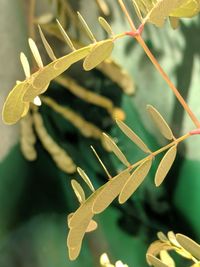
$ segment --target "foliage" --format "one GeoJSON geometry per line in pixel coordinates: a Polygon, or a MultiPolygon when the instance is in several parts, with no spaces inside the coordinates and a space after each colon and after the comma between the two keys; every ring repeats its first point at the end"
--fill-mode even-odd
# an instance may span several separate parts
{"type": "MultiPolygon", "coordinates": [[[[80,206],[75,212],[68,215],[69,232],[67,242],[70,260],[75,260],[80,252],[83,238],[86,232],[94,231],[97,227],[97,223],[93,220],[93,216],[104,211],[117,196],[120,204],[126,202],[142,183],[152,167],[153,161],[156,156],[166,151],[158,166],[154,180],[157,187],[161,185],[168,173],[176,157],[178,144],[192,136],[200,133],[200,123],[176,88],[162,69],[141,37],[145,24],[149,22],[161,28],[169,16],[172,27],[176,28],[181,17],[193,17],[200,11],[200,2],[193,0],[188,1],[184,0],[170,1],[165,0],[145,1],[132,1],[141,23],[137,30],[122,0],[118,1],[127,18],[131,27],[131,31],[115,34],[110,25],[104,18],[99,17],[99,23],[108,35],[107,39],[98,42],[83,17],[78,12],[78,17],[85,31],[92,43],[77,49],[57,19],[57,23],[59,30],[72,52],[64,56],[57,58],[39,26],[40,36],[48,55],[52,61],[44,67],[38,48],[33,40],[29,38],[29,45],[38,69],[32,73],[26,56],[22,53],[20,57],[26,78],[24,81],[17,81],[16,85],[9,94],[3,107],[3,121],[8,124],[14,124],[22,118],[22,128],[21,143],[22,149],[28,160],[34,160],[37,154],[34,148],[35,138],[32,126],[34,126],[36,133],[44,147],[51,155],[57,166],[62,170],[69,173],[75,173],[76,166],[70,157],[47,133],[37,107],[42,102],[73,123],[85,136],[99,139],[106,150],[114,153],[121,163],[125,165],[125,169],[113,176],[109,172],[93,147],[92,149],[108,177],[108,181],[96,190],[85,171],[80,168],[76,169],[92,192],[88,198],[81,185],[76,180],[72,180],[72,187],[78,199],[80,206]],[[130,163],[126,156],[112,138],[105,133],[101,136],[101,130],[68,109],[59,105],[51,98],[41,95],[46,92],[51,81],[57,79],[61,84],[68,81],[58,77],[75,63],[83,59],[83,67],[85,71],[89,71],[105,61],[110,65],[109,58],[114,47],[115,41],[126,36],[131,36],[140,44],[156,68],[173,92],[184,109],[188,114],[196,127],[182,136],[176,138],[168,124],[154,106],[148,105],[147,110],[159,132],[170,142],[166,145],[153,152],[137,134],[123,122],[124,116],[122,111],[114,107],[112,103],[102,97],[98,97],[90,101],[107,109],[116,120],[118,126],[123,133],[145,153],[145,157],[134,163],[130,163]]],[[[176,266],[168,251],[173,250],[194,262],[193,266],[198,266],[200,258],[200,252],[199,245],[186,236],[179,234],[175,235],[171,231],[167,237],[161,233],[157,234],[160,240],[152,244],[147,252],[147,261],[149,265],[158,266],[176,266]]],[[[74,93],[79,96],[85,90],[72,82],[74,93]]],[[[112,266],[107,258],[107,263],[101,266],[112,266]]],[[[127,266],[117,262],[115,266],[127,266]]],[[[102,1],[97,2],[102,8],[102,1]]]]}

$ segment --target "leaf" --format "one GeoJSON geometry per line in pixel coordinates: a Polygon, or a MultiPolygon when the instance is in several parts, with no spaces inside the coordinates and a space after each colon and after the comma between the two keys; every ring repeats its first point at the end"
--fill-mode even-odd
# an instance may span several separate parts
{"type": "MultiPolygon", "coordinates": [[[[81,245],[82,241],[87,229],[90,222],[93,216],[92,212],[89,213],[87,217],[85,217],[83,221],[82,219],[81,222],[78,226],[71,228],[68,234],[67,239],[67,246],[70,248],[76,247],[80,245],[81,245]]],[[[70,221],[71,223],[73,216],[70,221]]]]}
{"type": "Polygon", "coordinates": [[[126,181],[129,177],[130,175],[128,170],[125,170],[107,182],[102,189],[95,199],[94,202],[92,209],[93,213],[97,214],[100,213],[107,208],[110,204],[118,195],[120,193],[121,189],[126,181]]]}
{"type": "Polygon", "coordinates": [[[169,16],[171,12],[182,5],[185,1],[186,0],[172,0],[174,1],[168,0],[158,0],[155,2],[157,3],[153,5],[152,8],[145,18],[144,20],[152,23],[159,27],[162,27],[166,18],[167,17],[169,16]]]}
{"type": "Polygon", "coordinates": [[[147,259],[147,260],[149,264],[154,266],[155,267],[170,267],[164,263],[154,256],[150,254],[148,254],[146,255],[147,259]]]}
{"type": "Polygon", "coordinates": [[[168,242],[168,239],[166,235],[162,232],[158,232],[157,235],[158,239],[163,242],[168,242]]]}
{"type": "Polygon", "coordinates": [[[177,240],[176,241],[176,237],[173,231],[169,231],[168,234],[168,238],[172,245],[173,245],[179,248],[181,247],[177,240]]]}
{"type": "Polygon", "coordinates": [[[38,49],[34,41],[34,39],[33,41],[30,37],[28,40],[30,48],[32,53],[39,68],[43,68],[43,63],[38,49]]]}
{"type": "Polygon", "coordinates": [[[96,42],[96,40],[93,34],[88,25],[82,16],[79,12],[77,12],[78,16],[79,19],[82,25],[85,30],[85,31],[90,39],[94,42],[96,42]]]}
{"type": "Polygon", "coordinates": [[[7,124],[13,124],[17,122],[22,116],[25,110],[27,111],[27,102],[26,104],[23,100],[23,97],[27,89],[27,83],[25,82],[20,82],[20,83],[16,85],[8,95],[3,107],[2,116],[3,121],[7,124]]]}
{"type": "Polygon", "coordinates": [[[147,254],[150,254],[156,256],[160,253],[161,250],[172,250],[173,248],[170,244],[161,242],[159,239],[158,241],[154,241],[149,247],[147,251],[147,254]]]}
{"type": "Polygon", "coordinates": [[[116,144],[109,136],[104,133],[103,134],[105,142],[108,147],[118,158],[125,166],[129,167],[130,165],[130,164],[123,153],[122,152],[116,144]]]}
{"type": "Polygon", "coordinates": [[[156,172],[155,179],[155,184],[157,187],[160,186],[170,169],[175,159],[177,152],[177,146],[175,145],[168,150],[162,159],[160,163],[156,172]]]}
{"type": "Polygon", "coordinates": [[[80,252],[81,248],[81,244],[77,245],[79,246],[73,248],[69,248],[69,259],[71,260],[75,260],[78,256],[80,252]]]}
{"type": "Polygon", "coordinates": [[[46,91],[51,80],[55,79],[58,76],[66,70],[73,64],[88,55],[89,51],[90,51],[91,47],[87,46],[75,51],[56,60],[52,62],[46,66],[42,69],[33,74],[32,79],[32,86],[30,86],[24,96],[24,101],[31,101],[38,95],[45,92],[46,91]]]}
{"type": "Polygon", "coordinates": [[[79,174],[91,190],[93,193],[95,190],[91,182],[91,181],[85,172],[79,167],[78,166],[77,170],[79,174]]]}
{"type": "Polygon", "coordinates": [[[170,24],[173,29],[174,29],[178,28],[179,24],[179,18],[175,17],[169,17],[170,24]]]}
{"type": "Polygon", "coordinates": [[[144,179],[147,175],[151,167],[152,163],[152,159],[147,159],[139,165],[136,169],[131,175],[123,187],[120,193],[119,198],[119,203],[121,204],[127,201],[127,200],[137,189],[143,181],[144,179]]]}
{"type": "Polygon", "coordinates": [[[172,132],[169,126],[162,116],[153,106],[149,105],[147,105],[147,110],[149,113],[151,117],[160,131],[163,136],[167,139],[170,140],[174,139],[173,133],[172,132]]]}
{"type": "Polygon", "coordinates": [[[38,25],[40,36],[44,46],[48,55],[52,61],[56,60],[56,57],[51,47],[46,39],[46,38],[43,33],[41,27],[38,25]]]}
{"type": "Polygon", "coordinates": [[[180,245],[187,251],[192,254],[192,256],[199,260],[200,260],[200,245],[188,237],[182,234],[176,234],[176,238],[180,245]]]}
{"type": "Polygon", "coordinates": [[[86,233],[91,232],[97,229],[98,225],[96,221],[95,220],[91,220],[89,223],[89,224],[86,230],[86,233]]]}
{"type": "Polygon", "coordinates": [[[176,9],[171,12],[170,15],[171,16],[180,18],[181,17],[191,17],[197,15],[200,11],[200,4],[199,0],[191,0],[187,1],[184,1],[184,3],[176,9]]]}
{"type": "Polygon", "coordinates": [[[62,26],[58,20],[56,20],[56,21],[58,25],[58,27],[65,41],[71,49],[72,51],[76,50],[72,42],[67,33],[62,26]]]}
{"type": "Polygon", "coordinates": [[[113,36],[114,34],[110,25],[103,17],[99,17],[98,20],[103,29],[109,34],[107,35],[113,36]]]}
{"type": "Polygon", "coordinates": [[[118,126],[127,137],[131,140],[142,150],[147,153],[151,153],[150,149],[147,146],[141,139],[138,135],[137,135],[123,122],[119,120],[116,120],[118,126]]]}
{"type": "Polygon", "coordinates": [[[20,60],[23,67],[23,68],[26,78],[29,78],[30,76],[30,66],[27,58],[24,53],[21,52],[20,55],[20,60]]]}
{"type": "Polygon", "coordinates": [[[98,43],[92,48],[91,52],[85,59],[83,63],[83,66],[84,70],[88,71],[94,68],[110,56],[114,47],[114,44],[112,40],[111,39],[107,39],[109,40],[102,41],[98,43]]]}
{"type": "Polygon", "coordinates": [[[162,262],[166,264],[167,266],[171,267],[175,267],[175,263],[171,256],[169,254],[166,250],[161,250],[160,254],[160,258],[162,262]]]}
{"type": "Polygon", "coordinates": [[[81,186],[76,180],[72,179],[71,182],[72,187],[80,203],[84,202],[85,200],[85,194],[83,188],[81,186]]]}
{"type": "Polygon", "coordinates": [[[91,148],[97,158],[105,172],[109,179],[111,179],[111,176],[107,169],[105,165],[100,158],[95,149],[91,146],[91,148]]]}

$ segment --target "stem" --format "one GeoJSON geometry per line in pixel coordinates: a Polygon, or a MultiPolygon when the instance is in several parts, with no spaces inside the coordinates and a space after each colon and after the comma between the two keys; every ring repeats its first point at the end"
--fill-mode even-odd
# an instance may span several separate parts
{"type": "Polygon", "coordinates": [[[147,46],[140,34],[138,34],[134,35],[134,34],[137,30],[130,16],[128,11],[123,2],[123,0],[118,0],[119,3],[122,10],[127,18],[128,21],[130,25],[131,29],[133,33],[133,38],[135,38],[140,45],[142,47],[146,54],[149,58],[152,63],[157,70],[173,92],[176,97],[184,109],[188,114],[191,119],[198,129],[199,127],[200,129],[200,122],[190,108],[181,95],[178,90],[172,82],[168,76],[162,68],[156,59],[147,46]]]}
{"type": "Polygon", "coordinates": [[[139,161],[130,166],[128,169],[131,170],[138,166],[139,165],[143,162],[150,159],[163,152],[171,147],[175,145],[179,145],[178,144],[186,139],[192,135],[189,133],[188,133],[184,135],[175,140],[163,147],[157,150],[156,151],[151,153],[151,154],[139,161]]]}
{"type": "Polygon", "coordinates": [[[29,37],[33,39],[34,39],[35,35],[34,22],[34,16],[35,10],[36,0],[30,0],[29,11],[28,17],[29,33],[29,37]]]}

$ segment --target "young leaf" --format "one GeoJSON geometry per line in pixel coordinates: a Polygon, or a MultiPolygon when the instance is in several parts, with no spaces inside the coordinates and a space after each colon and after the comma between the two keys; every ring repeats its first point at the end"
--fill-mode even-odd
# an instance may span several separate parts
{"type": "Polygon", "coordinates": [[[176,9],[171,12],[170,15],[171,16],[179,18],[182,17],[191,17],[197,15],[200,11],[200,4],[199,0],[187,0],[189,1],[184,1],[184,3],[176,9]]]}
{"type": "Polygon", "coordinates": [[[162,27],[165,20],[175,9],[180,7],[185,1],[186,0],[172,0],[174,1],[168,0],[157,0],[155,4],[154,3],[150,11],[147,15],[144,20],[152,23],[159,27],[162,27]]]}
{"type": "Polygon", "coordinates": [[[34,41],[34,39],[33,41],[30,37],[28,40],[30,48],[32,53],[39,68],[43,68],[43,63],[38,49],[34,41]]]}
{"type": "Polygon", "coordinates": [[[52,62],[46,66],[35,73],[32,75],[33,80],[31,85],[27,90],[24,96],[24,101],[31,101],[38,95],[45,92],[46,91],[51,80],[55,79],[58,76],[66,70],[73,64],[88,55],[91,49],[91,47],[87,46],[75,51],[56,60],[52,62]]]}
{"type": "Polygon", "coordinates": [[[51,47],[46,39],[46,38],[43,33],[41,27],[38,25],[40,36],[44,46],[48,55],[52,61],[56,60],[56,57],[51,47]]]}
{"type": "Polygon", "coordinates": [[[91,148],[97,158],[101,165],[107,175],[110,180],[111,178],[111,176],[108,171],[106,167],[100,158],[95,149],[91,146],[91,148]]]}
{"type": "Polygon", "coordinates": [[[155,256],[159,255],[160,251],[163,250],[168,250],[172,249],[172,248],[171,244],[167,243],[168,242],[163,242],[159,240],[155,241],[150,245],[148,249],[147,254],[150,254],[155,256]]]}
{"type": "Polygon", "coordinates": [[[173,231],[169,231],[167,235],[168,235],[168,238],[172,245],[173,245],[179,248],[181,247],[176,238],[176,236],[173,231]]]}
{"type": "Polygon", "coordinates": [[[71,49],[73,51],[75,51],[76,50],[71,40],[66,32],[58,20],[56,20],[56,21],[58,25],[58,27],[64,39],[67,44],[71,49]]]}
{"type": "Polygon", "coordinates": [[[166,235],[162,232],[158,232],[157,235],[158,239],[162,241],[163,242],[168,242],[168,239],[166,235]]]}
{"type": "Polygon", "coordinates": [[[161,261],[167,265],[169,267],[175,267],[175,263],[171,256],[169,254],[166,250],[161,250],[160,253],[160,257],[161,261]]]}
{"type": "Polygon", "coordinates": [[[88,36],[91,40],[91,42],[92,40],[95,44],[96,40],[93,34],[88,25],[82,16],[79,12],[77,12],[78,16],[79,19],[88,36]]]}
{"type": "Polygon", "coordinates": [[[107,32],[109,36],[113,36],[114,34],[110,25],[103,17],[99,17],[98,20],[103,29],[107,32]]]}
{"type": "Polygon", "coordinates": [[[175,17],[169,17],[170,24],[172,28],[173,29],[177,29],[179,25],[179,18],[175,17]]]}
{"type": "Polygon", "coordinates": [[[23,115],[28,112],[27,105],[29,106],[29,104],[24,102],[23,99],[25,93],[27,89],[27,83],[25,82],[20,82],[14,87],[7,97],[7,98],[4,104],[2,114],[2,118],[5,124],[13,124],[17,122],[22,116],[23,115]]]}
{"type": "Polygon", "coordinates": [[[155,267],[170,267],[164,263],[160,260],[154,256],[150,254],[148,254],[146,255],[147,259],[147,260],[149,264],[154,266],[155,267]]]}
{"type": "Polygon", "coordinates": [[[103,137],[104,135],[105,142],[108,147],[118,158],[125,166],[129,167],[130,165],[130,164],[123,153],[122,152],[116,144],[109,136],[104,133],[103,132],[103,137]]]}
{"type": "Polygon", "coordinates": [[[109,40],[102,41],[98,43],[92,48],[91,52],[85,59],[83,63],[83,66],[84,70],[88,71],[94,68],[111,55],[114,45],[113,41],[111,39],[107,39],[109,40]]]}
{"type": "Polygon", "coordinates": [[[88,233],[96,230],[98,226],[97,222],[95,220],[91,220],[89,223],[89,224],[86,230],[86,233],[88,233]]]}
{"type": "Polygon", "coordinates": [[[174,145],[167,151],[160,163],[156,172],[155,179],[155,183],[157,187],[160,186],[170,169],[175,159],[177,152],[177,147],[178,146],[174,145]]]}
{"type": "Polygon", "coordinates": [[[143,181],[147,175],[151,167],[152,163],[152,159],[148,159],[139,165],[134,172],[133,172],[124,185],[120,193],[119,198],[119,203],[121,204],[127,201],[127,200],[137,189],[143,181]]]}
{"type": "Polygon", "coordinates": [[[176,238],[180,245],[194,257],[199,260],[200,260],[200,245],[188,237],[182,234],[176,234],[176,238]]]}
{"type": "Polygon", "coordinates": [[[147,146],[141,139],[141,138],[134,133],[125,123],[119,120],[116,120],[116,122],[118,126],[127,137],[131,140],[142,150],[147,153],[151,153],[150,149],[147,146]]]}
{"type": "Polygon", "coordinates": [[[102,189],[95,199],[94,202],[92,209],[93,213],[97,214],[100,213],[107,208],[110,204],[118,195],[120,193],[121,189],[126,181],[129,177],[130,175],[128,170],[125,170],[107,182],[102,189]]]}
{"type": "Polygon", "coordinates": [[[20,55],[20,60],[23,67],[23,68],[26,78],[29,78],[30,76],[30,66],[27,58],[24,53],[21,52],[20,55]]]}
{"type": "Polygon", "coordinates": [[[173,134],[169,126],[162,116],[153,106],[149,105],[147,105],[147,110],[149,113],[151,117],[155,123],[156,125],[159,129],[161,133],[166,139],[170,140],[174,138],[173,134]]]}
{"type": "Polygon", "coordinates": [[[81,248],[81,244],[80,243],[77,247],[71,248],[68,249],[69,253],[69,259],[71,260],[75,260],[78,256],[80,252],[81,248]]]}
{"type": "Polygon", "coordinates": [[[77,197],[80,203],[83,203],[85,200],[85,194],[83,188],[81,186],[76,180],[72,179],[71,182],[72,187],[75,193],[75,194],[77,197]]]}
{"type": "MultiPolygon", "coordinates": [[[[82,242],[84,236],[86,232],[88,226],[93,216],[93,215],[91,212],[87,217],[86,216],[77,227],[74,227],[70,229],[67,239],[67,246],[70,248],[76,247],[80,245],[82,242]]],[[[71,218],[70,222],[72,220],[71,218]]]]}
{"type": "Polygon", "coordinates": [[[91,216],[91,212],[93,215],[92,208],[93,204],[96,198],[101,191],[104,187],[104,185],[99,188],[93,193],[92,193],[89,197],[74,213],[69,222],[69,229],[76,228],[81,224],[82,224],[82,220],[83,221],[87,220],[85,219],[91,216]]]}
{"type": "Polygon", "coordinates": [[[91,181],[85,172],[79,167],[78,166],[77,170],[79,174],[91,190],[93,193],[95,190],[91,182],[91,181]]]}

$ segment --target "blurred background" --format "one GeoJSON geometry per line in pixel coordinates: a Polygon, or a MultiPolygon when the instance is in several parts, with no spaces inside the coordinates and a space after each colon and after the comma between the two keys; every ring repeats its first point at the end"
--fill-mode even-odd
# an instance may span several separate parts
{"type": "MultiPolygon", "coordinates": [[[[116,175],[123,167],[119,161],[104,149],[99,133],[106,132],[112,136],[131,162],[136,162],[144,156],[139,149],[126,138],[116,126],[113,117],[117,114],[145,141],[153,151],[167,143],[155,129],[146,112],[146,104],[154,105],[166,119],[177,137],[194,128],[190,120],[165,83],[156,71],[138,44],[133,39],[125,37],[116,42],[111,61],[89,72],[83,70],[81,63],[76,64],[59,79],[52,82],[45,96],[54,100],[59,106],[68,108],[69,114],[75,114],[81,118],[82,127],[88,127],[88,122],[96,127],[98,134],[94,136],[83,132],[74,123],[75,115],[67,119],[45,102],[39,109],[39,113],[43,120],[43,125],[47,133],[59,147],[66,151],[71,161],[68,168],[62,170],[56,163],[49,150],[44,148],[43,140],[33,131],[35,137],[34,152],[32,157],[22,145],[28,134],[23,125],[29,125],[26,119],[14,126],[7,126],[0,122],[0,267],[34,267],[99,266],[99,256],[106,251],[112,262],[119,259],[133,267],[147,266],[145,256],[148,246],[155,238],[158,231],[167,232],[171,230],[185,234],[200,242],[200,213],[199,209],[200,171],[200,139],[197,135],[180,145],[177,158],[162,187],[156,188],[153,181],[158,160],[156,159],[152,169],[145,181],[130,200],[123,205],[119,205],[116,200],[104,213],[97,216],[98,229],[84,238],[81,254],[76,261],[70,262],[68,258],[66,239],[68,229],[66,221],[68,214],[76,209],[79,205],[71,188],[70,180],[75,177],[82,184],[81,178],[75,172],[75,166],[79,166],[87,172],[96,188],[105,183],[107,178],[91,150],[90,145],[94,146],[112,175],[116,175]],[[84,98],[78,92],[78,85],[85,92],[90,92],[104,97],[112,108],[108,109],[88,102],[86,93],[84,98]]],[[[76,11],[79,10],[99,41],[107,36],[98,23],[98,17],[103,15],[109,22],[116,34],[130,29],[116,0],[97,1],[93,0],[59,0],[55,1],[45,0],[0,0],[0,34],[1,38],[0,61],[0,105],[1,109],[7,95],[17,80],[23,80],[24,76],[19,57],[21,50],[25,53],[34,68],[28,43],[28,36],[33,37],[39,47],[44,63],[48,64],[49,60],[42,46],[37,27],[38,23],[58,57],[69,52],[56,26],[55,18],[58,18],[77,46],[90,43],[77,20],[76,11]]],[[[143,33],[144,40],[166,71],[196,115],[200,119],[200,92],[199,88],[200,80],[200,18],[182,19],[179,28],[173,31],[167,21],[163,29],[158,29],[151,25],[147,25],[143,33]]],[[[131,1],[127,0],[126,4],[134,19],[138,23],[131,1]]],[[[179,266],[185,266],[182,261],[179,266]]]]}

